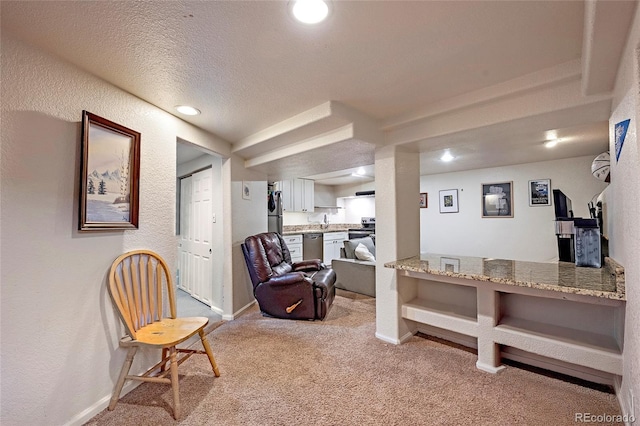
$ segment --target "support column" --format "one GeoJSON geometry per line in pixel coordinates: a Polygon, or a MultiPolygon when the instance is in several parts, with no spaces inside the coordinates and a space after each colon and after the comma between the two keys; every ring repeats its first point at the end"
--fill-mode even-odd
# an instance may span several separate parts
{"type": "Polygon", "coordinates": [[[395,269],[384,268],[384,263],[418,255],[420,250],[419,185],[420,176],[419,169],[419,153],[406,151],[402,147],[392,146],[376,148],[375,159],[376,189],[376,337],[387,342],[398,344],[412,336],[415,331],[413,324],[401,318],[402,304],[416,297],[416,279],[399,275],[395,269]]]}
{"type": "Polygon", "coordinates": [[[492,373],[498,373],[506,367],[501,364],[499,345],[494,342],[493,335],[493,328],[497,323],[499,316],[499,294],[492,289],[484,288],[478,286],[477,291],[478,339],[477,337],[478,355],[478,359],[476,363],[476,367],[481,370],[492,373]]]}

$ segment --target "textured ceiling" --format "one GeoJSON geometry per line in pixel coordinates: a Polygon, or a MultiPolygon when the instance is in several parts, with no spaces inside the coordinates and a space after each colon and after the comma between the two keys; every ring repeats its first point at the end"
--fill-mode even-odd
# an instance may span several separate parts
{"type": "MultiPolygon", "coordinates": [[[[328,101],[335,101],[380,123],[411,115],[425,107],[581,58],[585,4],[580,1],[333,1],[331,17],[321,25],[308,26],[295,22],[289,15],[286,1],[140,1],[64,2],[2,1],[2,30],[63,58],[174,115],[174,105],[189,104],[202,110],[200,117],[180,117],[237,145],[255,134],[328,101]]],[[[373,145],[357,139],[347,151],[349,161],[327,147],[307,155],[295,154],[286,161],[281,158],[255,168],[268,171],[270,176],[283,176],[308,170],[311,174],[335,171],[338,165],[345,168],[372,163],[373,145]],[[318,161],[318,154],[328,155],[327,161],[318,161]],[[327,165],[327,170],[319,170],[318,163],[327,165]]],[[[466,168],[482,163],[482,150],[475,149],[476,155],[466,168]]],[[[347,142],[340,142],[333,150],[347,150],[347,142]]],[[[420,144],[424,156],[433,151],[420,144]]],[[[256,146],[246,153],[265,151],[256,146]]],[[[287,143],[286,138],[271,143],[275,145],[287,143]]],[[[511,162],[525,160],[514,154],[511,162]]]]}

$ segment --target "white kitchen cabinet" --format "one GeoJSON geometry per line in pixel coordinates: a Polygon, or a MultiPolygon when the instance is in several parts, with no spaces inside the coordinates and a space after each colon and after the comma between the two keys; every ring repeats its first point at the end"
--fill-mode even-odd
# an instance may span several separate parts
{"type": "Polygon", "coordinates": [[[314,181],[307,179],[293,179],[293,195],[294,211],[303,212],[314,212],[314,181]]]}
{"type": "Polygon", "coordinates": [[[282,207],[283,211],[294,212],[293,195],[294,194],[293,187],[293,180],[284,180],[276,182],[276,189],[280,191],[281,193],[282,207]]]}
{"type": "Polygon", "coordinates": [[[343,246],[343,242],[348,239],[348,232],[329,232],[323,234],[323,263],[330,267],[333,259],[340,258],[340,250],[343,246]]]}
{"type": "Polygon", "coordinates": [[[294,212],[305,212],[307,213],[314,212],[314,181],[307,179],[292,179],[277,182],[277,189],[280,190],[282,195],[283,211],[294,212]]]}
{"type": "Polygon", "coordinates": [[[299,262],[303,260],[303,245],[302,235],[290,235],[282,236],[290,252],[292,262],[299,262]]]}

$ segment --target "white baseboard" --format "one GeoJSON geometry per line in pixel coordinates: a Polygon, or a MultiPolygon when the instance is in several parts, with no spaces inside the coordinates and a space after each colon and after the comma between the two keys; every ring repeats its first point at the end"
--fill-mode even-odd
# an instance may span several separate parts
{"type": "Polygon", "coordinates": [[[243,312],[253,306],[257,301],[254,298],[254,300],[250,302],[246,305],[234,313],[230,315],[223,315],[221,319],[226,320],[228,321],[233,320],[240,316],[243,312]]]}
{"type": "Polygon", "coordinates": [[[401,343],[400,340],[391,338],[378,333],[377,331],[375,334],[375,336],[376,338],[390,344],[398,345],[401,343]]]}
{"type": "Polygon", "coordinates": [[[386,336],[376,332],[375,337],[383,341],[391,344],[398,345],[404,343],[414,335],[414,333],[409,332],[397,339],[386,336]]]}
{"type": "Polygon", "coordinates": [[[506,367],[502,365],[495,367],[488,364],[482,363],[478,360],[476,363],[476,368],[482,371],[487,372],[492,374],[496,374],[500,372],[506,368],[506,367]]]}
{"type": "Polygon", "coordinates": [[[216,307],[212,306],[210,307],[213,312],[222,316],[224,316],[224,312],[223,309],[216,307]]]}
{"type": "MultiPolygon", "coordinates": [[[[91,419],[108,407],[112,394],[109,394],[96,402],[81,412],[77,414],[68,421],[64,426],[80,426],[86,423],[91,419]]],[[[139,381],[128,381],[123,387],[119,398],[121,398],[143,383],[139,381]]],[[[117,404],[115,410],[117,410],[117,404]]]]}
{"type": "Polygon", "coordinates": [[[634,414],[635,407],[629,406],[630,402],[633,405],[635,401],[628,401],[624,396],[624,392],[622,388],[622,377],[617,375],[614,377],[613,384],[614,390],[622,413],[625,424],[625,426],[633,426],[638,419],[634,418],[635,412],[634,414]]]}

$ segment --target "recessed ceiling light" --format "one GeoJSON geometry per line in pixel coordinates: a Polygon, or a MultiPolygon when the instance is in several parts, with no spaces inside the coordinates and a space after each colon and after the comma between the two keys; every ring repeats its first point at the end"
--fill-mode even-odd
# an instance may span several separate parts
{"type": "Polygon", "coordinates": [[[440,159],[444,162],[449,162],[453,160],[454,158],[450,153],[449,151],[446,151],[442,156],[440,159]]]}
{"type": "Polygon", "coordinates": [[[183,114],[192,116],[194,115],[198,115],[202,112],[201,111],[193,107],[184,105],[180,105],[175,107],[177,111],[183,114]]]}
{"type": "Polygon", "coordinates": [[[365,173],[365,171],[363,167],[359,167],[357,171],[355,173],[358,175],[364,175],[365,173]]]}
{"type": "Polygon", "coordinates": [[[328,16],[329,10],[328,4],[323,0],[297,0],[293,3],[292,12],[296,19],[306,24],[315,24],[321,22],[328,16]]]}
{"type": "Polygon", "coordinates": [[[548,148],[552,148],[556,146],[560,140],[561,139],[553,139],[555,140],[550,140],[544,143],[545,147],[548,148]]]}

